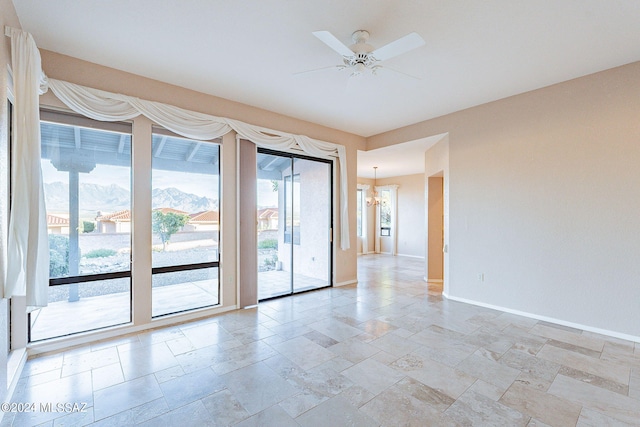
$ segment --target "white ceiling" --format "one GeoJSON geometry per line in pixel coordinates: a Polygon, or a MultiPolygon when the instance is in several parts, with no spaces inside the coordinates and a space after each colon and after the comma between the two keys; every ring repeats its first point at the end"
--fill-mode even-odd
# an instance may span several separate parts
{"type": "Polygon", "coordinates": [[[469,107],[635,61],[640,60],[640,1],[636,0],[339,0],[114,0],[92,1],[62,0],[13,0],[23,29],[32,33],[39,47],[188,88],[215,95],[364,136],[369,136],[469,107]],[[420,48],[387,61],[384,65],[421,78],[416,80],[392,73],[350,80],[347,72],[332,70],[296,76],[292,73],[340,64],[342,58],[312,35],[312,31],[328,30],[349,46],[352,31],[365,28],[371,35],[369,43],[378,48],[415,30],[427,43],[420,48]]]}

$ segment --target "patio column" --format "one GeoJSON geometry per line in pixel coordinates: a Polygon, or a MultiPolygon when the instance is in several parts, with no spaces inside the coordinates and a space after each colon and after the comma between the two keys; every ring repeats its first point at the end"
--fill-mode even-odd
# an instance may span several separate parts
{"type": "MultiPolygon", "coordinates": [[[[73,169],[69,171],[69,276],[79,276],[80,255],[79,242],[79,172],[73,169]]],[[[69,302],[74,302],[79,300],[78,284],[69,284],[69,302]]]]}

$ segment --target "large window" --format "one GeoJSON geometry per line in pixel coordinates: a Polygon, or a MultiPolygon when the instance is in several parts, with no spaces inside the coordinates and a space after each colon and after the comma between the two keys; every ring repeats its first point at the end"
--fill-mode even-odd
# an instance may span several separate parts
{"type": "Polygon", "coordinates": [[[64,114],[42,111],[41,116],[41,164],[47,213],[47,227],[49,238],[50,261],[49,306],[30,314],[29,341],[36,341],[131,322],[131,125],[123,123],[106,123],[64,114]]]}
{"type": "Polygon", "coordinates": [[[212,306],[219,303],[219,229],[220,224],[219,205],[219,142],[194,141],[177,137],[157,128],[153,136],[152,187],[152,210],[151,214],[153,235],[152,250],[153,271],[152,282],[152,313],[154,317],[212,306]]]}
{"type": "MultiPolygon", "coordinates": [[[[152,138],[152,179],[150,183],[140,183],[135,187],[141,194],[151,192],[152,204],[149,222],[133,225],[131,156],[132,150],[131,125],[126,123],[107,123],[63,113],[42,111],[41,116],[42,152],[41,161],[47,216],[50,255],[49,306],[29,314],[29,341],[33,342],[132,322],[132,229],[151,227],[153,241],[149,248],[152,252],[151,284],[152,288],[151,301],[142,301],[137,304],[151,304],[153,318],[219,304],[219,169],[219,143],[188,140],[155,128],[152,138]]],[[[134,286],[149,286],[143,282],[134,286]]]]}

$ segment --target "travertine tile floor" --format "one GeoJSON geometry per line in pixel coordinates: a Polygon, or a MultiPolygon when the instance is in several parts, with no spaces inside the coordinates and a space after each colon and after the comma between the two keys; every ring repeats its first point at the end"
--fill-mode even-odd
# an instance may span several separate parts
{"type": "Polygon", "coordinates": [[[12,402],[87,403],[86,411],[66,414],[50,412],[7,413],[1,425],[76,425],[123,426],[127,425],[176,426],[236,425],[241,426],[339,426],[412,425],[583,426],[640,425],[640,344],[633,343],[443,299],[435,288],[422,282],[422,262],[407,258],[369,255],[359,258],[359,286],[321,290],[263,303],[256,309],[238,311],[183,325],[146,332],[29,360],[12,402]]]}

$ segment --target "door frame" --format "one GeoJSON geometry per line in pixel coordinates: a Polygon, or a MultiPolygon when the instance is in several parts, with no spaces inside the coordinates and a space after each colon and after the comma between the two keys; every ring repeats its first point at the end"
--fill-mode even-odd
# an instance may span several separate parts
{"type": "MultiPolygon", "coordinates": [[[[264,154],[282,157],[291,159],[292,169],[292,177],[295,172],[293,169],[293,160],[297,159],[313,161],[321,163],[325,163],[329,165],[329,188],[330,192],[329,197],[329,226],[330,234],[328,237],[328,269],[327,286],[299,291],[295,291],[293,279],[293,264],[291,270],[291,292],[276,296],[260,299],[258,296],[258,302],[266,301],[278,298],[314,291],[320,289],[325,289],[333,286],[334,265],[333,261],[334,247],[333,231],[334,227],[334,179],[333,175],[334,171],[334,160],[319,158],[297,153],[274,150],[257,146],[256,161],[258,154],[264,154]]],[[[258,282],[257,277],[259,273],[257,271],[257,262],[256,264],[256,292],[259,296],[258,282]]],[[[257,260],[257,241],[253,251],[257,260]]],[[[257,211],[257,196],[256,199],[256,205],[254,210],[257,211]]],[[[293,263],[293,253],[292,255],[292,265],[293,263]]],[[[256,174],[256,183],[257,181],[257,172],[256,174]]]]}

